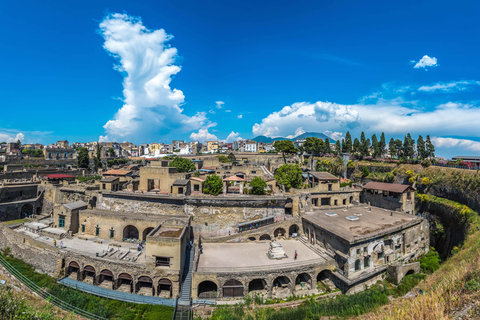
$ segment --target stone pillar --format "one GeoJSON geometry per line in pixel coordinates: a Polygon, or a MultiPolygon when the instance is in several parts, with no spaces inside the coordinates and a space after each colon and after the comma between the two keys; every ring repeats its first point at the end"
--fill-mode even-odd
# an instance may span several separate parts
{"type": "Polygon", "coordinates": [[[244,185],[243,182],[240,182],[240,194],[243,194],[244,185]]]}
{"type": "Polygon", "coordinates": [[[225,196],[227,194],[228,190],[228,182],[224,182],[223,189],[223,195],[225,196]]]}

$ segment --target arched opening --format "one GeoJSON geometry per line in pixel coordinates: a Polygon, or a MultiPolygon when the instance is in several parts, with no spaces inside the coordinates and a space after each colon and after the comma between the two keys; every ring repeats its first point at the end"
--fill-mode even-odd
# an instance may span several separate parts
{"type": "Polygon", "coordinates": [[[336,288],[336,287],[332,279],[333,279],[332,274],[330,270],[324,270],[320,272],[319,272],[317,276],[317,289],[321,291],[322,292],[330,292],[336,288]]]}
{"type": "Polygon", "coordinates": [[[349,203],[352,204],[353,202],[353,196],[350,196],[349,203]]]}
{"type": "Polygon", "coordinates": [[[266,294],[267,285],[266,281],[263,279],[254,279],[249,283],[248,290],[250,293],[253,292],[265,291],[266,294]]]}
{"type": "Polygon", "coordinates": [[[91,284],[96,284],[95,281],[96,271],[95,273],[95,268],[89,265],[88,265],[84,267],[83,274],[83,282],[85,282],[91,284]]]}
{"type": "Polygon", "coordinates": [[[366,268],[370,267],[370,258],[369,256],[365,256],[364,259],[364,268],[366,268]]]}
{"type": "Polygon", "coordinates": [[[22,207],[21,212],[22,219],[23,218],[28,217],[32,215],[33,213],[33,208],[32,204],[26,204],[22,207]]]}
{"type": "Polygon", "coordinates": [[[247,178],[246,177],[246,174],[242,172],[236,172],[234,175],[243,179],[247,178]]]}
{"type": "Polygon", "coordinates": [[[355,263],[355,271],[357,271],[361,270],[361,264],[360,260],[356,260],[355,263]]]}
{"type": "Polygon", "coordinates": [[[406,276],[410,275],[415,273],[416,272],[412,269],[408,271],[405,275],[406,276]]]}
{"type": "Polygon", "coordinates": [[[264,235],[261,235],[259,239],[260,241],[265,240],[271,240],[271,239],[270,235],[266,234],[262,234],[264,235]]]}
{"type": "Polygon", "coordinates": [[[274,237],[276,238],[280,237],[284,237],[286,234],[286,233],[285,229],[281,228],[277,228],[274,232],[274,237]]]}
{"type": "Polygon", "coordinates": [[[223,297],[243,297],[243,292],[244,288],[243,284],[240,281],[233,279],[226,281],[223,287],[223,297]]]}
{"type": "Polygon", "coordinates": [[[98,279],[98,285],[105,288],[111,289],[113,288],[114,278],[113,272],[107,269],[105,269],[101,271],[99,276],[98,279]]]}
{"type": "Polygon", "coordinates": [[[155,228],[152,227],[148,227],[150,228],[146,228],[143,232],[143,235],[142,240],[146,241],[146,238],[149,233],[155,228]]]}
{"type": "Polygon", "coordinates": [[[172,296],[172,284],[171,280],[164,278],[159,281],[157,293],[159,297],[166,298],[171,298],[172,296]]]}
{"type": "Polygon", "coordinates": [[[70,278],[75,280],[79,280],[79,275],[80,267],[78,263],[74,261],[71,261],[66,269],[66,276],[70,278]]]}
{"type": "Polygon", "coordinates": [[[296,277],[295,284],[295,290],[308,290],[312,289],[312,280],[310,275],[306,273],[301,273],[296,277]]]}
{"type": "Polygon", "coordinates": [[[155,294],[153,284],[153,282],[151,278],[147,276],[143,276],[139,277],[136,284],[135,293],[142,295],[149,296],[154,296],[155,294]]]}
{"type": "Polygon", "coordinates": [[[133,280],[132,276],[126,273],[121,273],[118,277],[117,281],[116,282],[116,290],[123,291],[121,292],[133,293],[133,280]]]}
{"type": "Polygon", "coordinates": [[[198,289],[198,298],[205,299],[212,299],[217,298],[217,294],[218,288],[216,284],[214,282],[210,281],[204,281],[199,284],[198,289]]]}
{"type": "Polygon", "coordinates": [[[290,280],[288,277],[284,276],[278,276],[273,282],[272,294],[275,295],[284,295],[289,293],[289,288],[290,280]]]}
{"type": "Polygon", "coordinates": [[[289,227],[289,235],[290,237],[294,237],[298,236],[298,233],[299,229],[298,225],[294,224],[289,227]]]}
{"type": "Polygon", "coordinates": [[[125,227],[123,231],[123,236],[125,242],[126,240],[127,239],[139,239],[139,234],[138,230],[135,226],[129,225],[125,227]]]}
{"type": "Polygon", "coordinates": [[[287,198],[285,206],[285,214],[292,215],[293,213],[293,200],[291,198],[287,198]]]}
{"type": "Polygon", "coordinates": [[[256,241],[256,238],[254,237],[249,237],[248,240],[251,241],[256,241]]]}

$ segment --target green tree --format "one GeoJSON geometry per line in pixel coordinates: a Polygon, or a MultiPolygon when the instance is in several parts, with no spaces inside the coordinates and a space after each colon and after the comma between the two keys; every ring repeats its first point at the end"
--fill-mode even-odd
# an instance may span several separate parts
{"type": "Polygon", "coordinates": [[[214,174],[208,176],[203,184],[203,192],[207,194],[217,195],[221,193],[223,190],[223,181],[218,175],[214,174]]]}
{"type": "Polygon", "coordinates": [[[116,155],[115,152],[114,148],[112,147],[111,146],[108,150],[108,154],[112,157],[114,157],[116,155]]]}
{"type": "Polygon", "coordinates": [[[275,176],[276,182],[280,185],[284,186],[285,190],[289,190],[291,188],[297,188],[301,186],[303,181],[302,178],[302,172],[299,165],[288,164],[284,164],[275,171],[275,176]]]}
{"type": "Polygon", "coordinates": [[[332,153],[332,152],[329,139],[327,138],[326,138],[324,143],[325,145],[325,153],[332,153]]]}
{"type": "Polygon", "coordinates": [[[412,138],[410,134],[411,133],[407,133],[407,136],[405,136],[403,146],[403,153],[406,158],[412,158],[414,154],[414,150],[415,142],[412,138]]]}
{"type": "Polygon", "coordinates": [[[389,142],[389,153],[391,157],[397,156],[395,155],[397,154],[395,142],[394,138],[391,138],[389,142]]]}
{"type": "Polygon", "coordinates": [[[353,145],[353,153],[359,153],[361,148],[360,147],[360,140],[359,142],[358,138],[355,138],[353,145]]]}
{"type": "Polygon", "coordinates": [[[169,163],[169,167],[176,167],[178,172],[182,173],[183,172],[187,172],[194,171],[196,168],[194,164],[190,159],[180,157],[177,156],[169,163]]]}
{"type": "Polygon", "coordinates": [[[429,135],[427,135],[426,138],[425,149],[426,147],[426,156],[430,158],[433,157],[435,157],[435,148],[431,140],[429,135]]]}
{"type": "Polygon", "coordinates": [[[303,145],[304,148],[306,152],[314,156],[318,156],[324,153],[325,153],[325,145],[324,141],[318,138],[314,137],[307,137],[303,145]]]}
{"type": "Polygon", "coordinates": [[[78,149],[77,164],[79,168],[84,168],[86,168],[85,169],[89,167],[89,157],[87,148],[80,148],[78,149]]]}
{"type": "Polygon", "coordinates": [[[341,140],[337,140],[335,146],[335,153],[338,155],[342,153],[342,147],[340,141],[341,140]]]}
{"type": "Polygon", "coordinates": [[[379,158],[380,156],[380,152],[379,143],[377,139],[376,134],[373,134],[372,138],[372,142],[373,156],[375,158],[379,158]]]}
{"type": "Polygon", "coordinates": [[[422,136],[420,134],[419,137],[417,141],[417,152],[418,158],[423,159],[427,158],[426,157],[426,153],[425,142],[422,136]]]}
{"type": "Polygon", "coordinates": [[[257,176],[253,178],[249,185],[250,185],[251,189],[250,192],[253,194],[257,195],[261,195],[265,194],[265,189],[267,185],[265,181],[260,177],[257,176]]]}
{"type": "Polygon", "coordinates": [[[364,166],[362,172],[362,177],[367,177],[370,173],[367,166],[364,166]]]}
{"type": "Polygon", "coordinates": [[[397,157],[400,158],[402,155],[403,157],[403,144],[401,140],[400,139],[396,139],[394,143],[395,143],[395,148],[397,157]]]}
{"type": "Polygon", "coordinates": [[[234,154],[232,153],[231,152],[228,156],[228,157],[232,163],[233,162],[236,161],[236,158],[234,154]]]}
{"type": "Polygon", "coordinates": [[[380,153],[380,157],[383,157],[385,153],[386,149],[386,141],[384,132],[382,132],[380,140],[378,144],[378,146],[380,153]]]}
{"type": "Polygon", "coordinates": [[[349,131],[347,131],[345,138],[345,147],[344,152],[347,153],[351,153],[352,151],[352,139],[351,135],[349,131]]]}
{"type": "Polygon", "coordinates": [[[368,147],[369,148],[368,142],[363,131],[361,132],[360,145],[360,152],[362,156],[367,156],[369,153],[368,147]]]}
{"type": "Polygon", "coordinates": [[[102,168],[101,155],[101,150],[104,148],[100,145],[98,145],[96,151],[96,155],[94,157],[94,169],[96,173],[100,167],[101,168],[102,168]]]}
{"type": "Polygon", "coordinates": [[[285,165],[286,163],[286,159],[285,154],[292,154],[296,152],[295,146],[294,145],[292,141],[288,140],[280,140],[274,142],[273,146],[277,151],[281,152],[284,160],[285,165]]]}

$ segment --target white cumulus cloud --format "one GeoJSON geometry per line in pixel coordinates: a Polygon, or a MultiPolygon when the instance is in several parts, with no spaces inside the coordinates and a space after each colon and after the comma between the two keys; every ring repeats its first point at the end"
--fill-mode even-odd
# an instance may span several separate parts
{"type": "Polygon", "coordinates": [[[243,115],[241,114],[237,116],[238,119],[242,119],[243,117],[243,115]]]}
{"type": "Polygon", "coordinates": [[[436,57],[429,57],[428,55],[424,55],[418,62],[414,60],[413,60],[410,62],[415,63],[414,68],[419,69],[417,68],[422,68],[426,70],[427,70],[427,67],[434,67],[438,66],[436,57]]]}
{"type": "Polygon", "coordinates": [[[167,43],[173,38],[162,29],[150,30],[145,27],[140,19],[125,14],[113,13],[104,18],[100,25],[100,33],[104,39],[104,48],[118,63],[114,68],[124,75],[123,88],[123,100],[124,104],[116,113],[113,120],[109,120],[104,126],[106,135],[100,137],[101,141],[112,140],[123,141],[129,139],[144,141],[146,138],[156,140],[163,135],[170,133],[182,133],[207,127],[211,125],[206,116],[206,112],[199,112],[192,116],[185,115],[181,106],[184,102],[183,91],[170,87],[171,79],[182,69],[174,63],[178,50],[167,43]]]}
{"type": "Polygon", "coordinates": [[[25,143],[25,135],[22,133],[4,133],[0,132],[0,142],[16,142],[19,140],[23,143],[25,143]]]}
{"type": "Polygon", "coordinates": [[[197,133],[193,132],[190,136],[190,139],[196,141],[203,142],[211,140],[218,140],[217,136],[208,132],[208,129],[200,129],[197,133]]]}
{"type": "Polygon", "coordinates": [[[443,83],[441,82],[428,86],[422,86],[418,89],[419,91],[428,92],[434,92],[439,91],[443,92],[464,91],[468,90],[471,86],[478,85],[480,85],[480,81],[466,80],[463,80],[459,81],[455,81],[447,83],[443,83]]]}
{"type": "Polygon", "coordinates": [[[286,136],[286,138],[291,139],[292,139],[306,132],[302,127],[300,127],[296,129],[294,134],[292,135],[290,135],[286,136]]]}
{"type": "Polygon", "coordinates": [[[330,137],[331,139],[336,141],[339,140],[341,141],[344,137],[344,136],[342,132],[333,132],[329,130],[327,130],[323,132],[326,136],[330,137]]]}
{"type": "Polygon", "coordinates": [[[476,152],[480,152],[480,142],[466,139],[459,139],[446,137],[432,137],[432,143],[436,146],[434,147],[445,148],[456,148],[465,149],[476,152]]]}
{"type": "Polygon", "coordinates": [[[238,132],[236,132],[232,131],[227,137],[224,141],[224,142],[229,143],[240,140],[244,140],[243,139],[238,132]]]}
{"type": "Polygon", "coordinates": [[[285,107],[279,111],[270,114],[259,123],[254,124],[252,131],[255,136],[262,135],[269,137],[273,137],[286,136],[290,135],[300,127],[307,132],[315,132],[334,129],[338,130],[347,127],[352,128],[357,126],[360,120],[360,115],[354,106],[319,101],[315,103],[299,102],[285,107]]]}
{"type": "Polygon", "coordinates": [[[216,108],[218,109],[222,109],[224,104],[226,103],[222,101],[216,101],[216,108]]]}

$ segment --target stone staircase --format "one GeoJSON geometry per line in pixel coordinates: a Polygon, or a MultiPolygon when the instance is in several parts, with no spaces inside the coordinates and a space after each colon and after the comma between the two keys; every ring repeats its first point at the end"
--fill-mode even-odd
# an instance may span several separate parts
{"type": "Polygon", "coordinates": [[[323,258],[327,260],[334,258],[334,254],[324,249],[317,245],[312,245],[305,235],[302,235],[296,239],[301,242],[310,249],[316,253],[323,258]]]}
{"type": "Polygon", "coordinates": [[[183,277],[183,282],[182,282],[180,298],[178,299],[178,303],[175,314],[174,319],[177,320],[190,319],[191,297],[192,276],[193,264],[195,249],[194,247],[186,250],[186,258],[183,277]]]}

